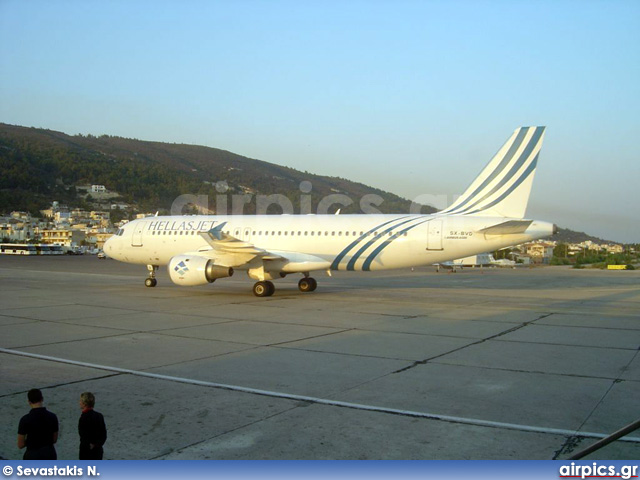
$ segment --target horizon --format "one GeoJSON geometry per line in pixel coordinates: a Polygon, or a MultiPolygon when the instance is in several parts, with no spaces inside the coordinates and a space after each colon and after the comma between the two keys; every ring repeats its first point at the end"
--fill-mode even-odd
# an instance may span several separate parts
{"type": "Polygon", "coordinates": [[[402,2],[299,3],[282,1],[268,3],[115,1],[107,4],[5,0],[0,5],[0,122],[73,134],[109,135],[149,141],[206,146],[319,175],[345,178],[412,199],[422,194],[447,195],[450,202],[468,186],[514,129],[527,124],[548,126],[526,216],[622,243],[640,243],[640,209],[629,206],[640,205],[640,164],[635,144],[640,128],[640,28],[640,3],[631,1],[607,2],[402,2]]]}

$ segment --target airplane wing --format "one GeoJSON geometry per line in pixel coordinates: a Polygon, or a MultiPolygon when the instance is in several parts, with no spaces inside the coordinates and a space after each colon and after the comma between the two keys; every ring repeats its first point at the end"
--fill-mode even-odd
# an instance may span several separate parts
{"type": "Polygon", "coordinates": [[[200,234],[210,246],[193,253],[213,259],[217,265],[230,267],[263,268],[267,270],[287,273],[306,272],[320,270],[329,270],[331,264],[329,260],[312,255],[293,251],[268,251],[260,248],[250,242],[246,242],[224,232],[226,222],[200,234]]]}
{"type": "Polygon", "coordinates": [[[246,242],[224,232],[223,229],[226,224],[226,221],[208,231],[199,234],[207,241],[212,250],[198,251],[199,254],[215,258],[217,262],[226,266],[235,267],[247,264],[257,258],[264,260],[287,260],[285,257],[272,253],[260,248],[249,242],[246,242]]]}

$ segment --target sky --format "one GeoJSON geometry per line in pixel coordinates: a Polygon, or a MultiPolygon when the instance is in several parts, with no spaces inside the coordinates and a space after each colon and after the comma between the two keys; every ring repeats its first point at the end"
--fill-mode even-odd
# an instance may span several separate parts
{"type": "Polygon", "coordinates": [[[292,1],[170,1],[0,0],[0,122],[56,130],[71,134],[115,135],[146,140],[205,145],[309,172],[345,178],[378,187],[409,199],[425,194],[454,201],[518,126],[548,126],[526,216],[620,242],[640,242],[640,1],[497,1],[358,0],[292,1]]]}

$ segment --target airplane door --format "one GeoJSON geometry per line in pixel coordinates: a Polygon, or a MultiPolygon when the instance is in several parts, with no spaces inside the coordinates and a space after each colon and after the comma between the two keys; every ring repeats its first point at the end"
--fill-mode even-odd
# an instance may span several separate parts
{"type": "Polygon", "coordinates": [[[247,228],[249,227],[245,228],[244,228],[243,232],[242,239],[244,242],[250,243],[251,235],[251,228],[247,228]]]}
{"type": "Polygon", "coordinates": [[[442,220],[433,220],[428,223],[427,248],[427,250],[443,250],[442,237],[442,220]]]}
{"type": "Polygon", "coordinates": [[[146,222],[138,222],[135,226],[132,237],[132,246],[135,247],[141,247],[143,244],[143,232],[145,225],[146,227],[146,222]]]}

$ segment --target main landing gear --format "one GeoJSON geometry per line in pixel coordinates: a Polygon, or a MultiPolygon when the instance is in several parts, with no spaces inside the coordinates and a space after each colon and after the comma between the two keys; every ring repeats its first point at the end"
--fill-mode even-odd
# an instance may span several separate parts
{"type": "MultiPolygon", "coordinates": [[[[255,296],[260,297],[265,297],[272,296],[275,291],[275,285],[270,281],[260,281],[255,283],[253,287],[253,292],[255,296]]],[[[303,277],[298,283],[298,287],[301,292],[311,292],[317,289],[317,282],[314,278],[308,277],[303,277]]]]}
{"type": "Polygon", "coordinates": [[[159,266],[155,265],[147,265],[147,268],[149,272],[149,277],[145,279],[145,286],[148,287],[155,287],[157,284],[157,280],[155,276],[155,273],[159,266]]]}
{"type": "Polygon", "coordinates": [[[253,292],[255,296],[260,297],[266,297],[271,296],[275,292],[275,288],[274,284],[270,281],[260,281],[255,283],[253,287],[253,292]]]}
{"type": "Polygon", "coordinates": [[[310,277],[303,277],[298,283],[298,287],[301,292],[311,292],[316,290],[317,286],[317,282],[314,278],[310,277]]]}

